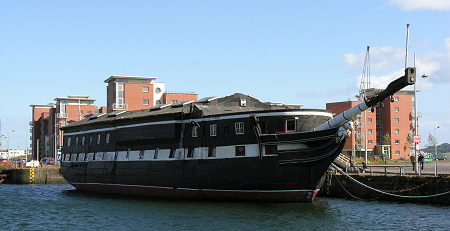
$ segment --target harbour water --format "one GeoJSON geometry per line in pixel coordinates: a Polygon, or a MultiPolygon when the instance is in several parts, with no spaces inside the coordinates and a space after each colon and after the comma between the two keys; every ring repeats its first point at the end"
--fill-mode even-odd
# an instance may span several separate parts
{"type": "Polygon", "coordinates": [[[447,230],[450,226],[450,207],[437,205],[352,200],[325,198],[318,198],[312,203],[252,203],[189,201],[161,200],[142,198],[132,198],[83,193],[76,190],[70,185],[21,185],[1,184],[0,189],[0,230],[7,230],[447,230]]]}

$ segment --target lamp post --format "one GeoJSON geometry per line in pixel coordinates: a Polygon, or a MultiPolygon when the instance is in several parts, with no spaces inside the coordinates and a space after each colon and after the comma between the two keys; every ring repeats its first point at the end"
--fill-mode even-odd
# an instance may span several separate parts
{"type": "MultiPolygon", "coordinates": [[[[418,125],[417,108],[417,102],[416,91],[417,93],[416,86],[416,85],[417,80],[414,84],[414,136],[417,136],[418,134],[418,128],[417,130],[418,125]]],[[[414,142],[414,152],[415,167],[414,169],[416,174],[418,171],[418,161],[417,148],[417,144],[418,143],[414,142]]],[[[428,76],[427,74],[424,74],[420,77],[425,78],[429,77],[428,76]]],[[[416,66],[415,64],[416,60],[416,56],[414,53],[414,67],[416,66]]]]}
{"type": "Polygon", "coordinates": [[[435,121],[434,124],[434,137],[435,141],[434,143],[435,155],[435,159],[437,155],[437,145],[436,147],[437,143],[436,131],[437,127],[438,129],[439,127],[435,121]]]}

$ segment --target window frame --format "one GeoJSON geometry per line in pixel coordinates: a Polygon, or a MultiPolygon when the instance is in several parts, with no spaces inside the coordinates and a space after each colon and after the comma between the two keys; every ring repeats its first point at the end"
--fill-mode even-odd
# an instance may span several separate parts
{"type": "Polygon", "coordinates": [[[143,86],[142,91],[144,93],[148,93],[149,91],[149,87],[147,86],[143,86]]]}
{"type": "Polygon", "coordinates": [[[143,99],[142,105],[143,104],[144,106],[148,106],[149,104],[149,99],[143,99]]]}
{"type": "Polygon", "coordinates": [[[210,136],[217,136],[217,124],[210,124],[210,136]]]}
{"type": "Polygon", "coordinates": [[[198,137],[198,134],[199,126],[194,125],[193,127],[192,125],[192,129],[191,136],[194,137],[198,137]]]}
{"type": "Polygon", "coordinates": [[[216,157],[216,146],[209,146],[208,149],[208,157],[216,157]]]}
{"type": "Polygon", "coordinates": [[[241,135],[245,134],[245,126],[244,122],[240,122],[242,121],[238,122],[235,122],[235,134],[237,135],[241,135]]]}
{"type": "Polygon", "coordinates": [[[286,119],[285,122],[285,133],[289,133],[296,132],[297,130],[297,124],[295,119],[286,119]],[[290,123],[291,122],[295,123],[293,124],[294,126],[294,130],[289,129],[288,131],[288,123],[290,123]]]}
{"type": "Polygon", "coordinates": [[[246,156],[245,151],[245,145],[236,145],[235,148],[235,156],[239,157],[246,156]],[[243,148],[242,150],[238,150],[241,148],[243,148]]]}

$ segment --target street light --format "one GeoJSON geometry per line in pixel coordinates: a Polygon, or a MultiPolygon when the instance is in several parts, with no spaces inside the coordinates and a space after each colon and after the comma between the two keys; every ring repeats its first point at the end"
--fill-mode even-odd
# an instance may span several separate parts
{"type": "Polygon", "coordinates": [[[434,140],[435,138],[434,142],[435,156],[436,159],[437,153],[437,145],[436,147],[437,143],[436,130],[437,129],[440,127],[436,124],[438,123],[436,121],[434,124],[434,140]]]}
{"type": "MultiPolygon", "coordinates": [[[[417,80],[414,84],[414,121],[414,136],[416,136],[418,135],[418,131],[417,126],[418,126],[417,109],[417,102],[416,91],[417,93],[416,86],[416,85],[417,80]]],[[[418,143],[414,142],[414,151],[415,167],[415,171],[417,174],[418,170],[418,163],[417,148],[417,144],[418,143]]],[[[424,74],[420,77],[425,78],[429,77],[428,76],[428,74],[424,74]]],[[[414,67],[415,65],[415,53],[414,55],[414,67]]]]}

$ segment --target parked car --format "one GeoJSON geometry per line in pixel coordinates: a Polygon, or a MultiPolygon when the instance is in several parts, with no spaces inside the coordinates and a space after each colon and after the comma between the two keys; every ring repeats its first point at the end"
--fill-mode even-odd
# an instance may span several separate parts
{"type": "Polygon", "coordinates": [[[438,161],[443,160],[447,160],[448,158],[444,156],[435,156],[434,159],[436,160],[440,160],[438,161]]]}
{"type": "Polygon", "coordinates": [[[35,160],[31,160],[25,163],[25,167],[33,167],[31,168],[37,167],[39,166],[39,162],[35,160]]]}
{"type": "Polygon", "coordinates": [[[54,158],[52,157],[45,157],[41,159],[40,162],[41,163],[47,165],[53,165],[54,163],[54,158]]]}

